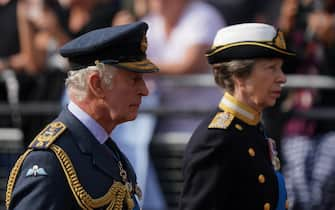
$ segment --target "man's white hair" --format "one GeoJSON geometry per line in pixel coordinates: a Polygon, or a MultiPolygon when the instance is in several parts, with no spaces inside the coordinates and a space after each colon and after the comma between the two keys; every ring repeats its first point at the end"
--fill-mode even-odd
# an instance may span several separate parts
{"type": "Polygon", "coordinates": [[[86,68],[70,71],[68,72],[68,76],[65,82],[66,87],[69,93],[69,95],[74,97],[78,100],[81,101],[86,97],[88,88],[88,76],[93,72],[98,72],[103,86],[110,88],[112,83],[112,78],[114,74],[115,70],[115,68],[109,65],[106,65],[102,63],[99,63],[95,66],[89,66],[86,68]]]}

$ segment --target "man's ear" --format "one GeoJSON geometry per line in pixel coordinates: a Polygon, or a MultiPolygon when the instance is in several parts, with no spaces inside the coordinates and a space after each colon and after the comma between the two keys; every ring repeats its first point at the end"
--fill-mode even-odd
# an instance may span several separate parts
{"type": "Polygon", "coordinates": [[[88,86],[91,93],[98,98],[103,98],[104,96],[104,91],[102,87],[102,81],[100,77],[98,72],[93,72],[95,73],[90,74],[88,78],[88,86]]]}

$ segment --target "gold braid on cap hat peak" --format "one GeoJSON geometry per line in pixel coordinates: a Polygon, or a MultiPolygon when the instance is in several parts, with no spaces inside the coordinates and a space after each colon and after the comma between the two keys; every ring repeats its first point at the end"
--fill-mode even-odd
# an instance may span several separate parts
{"type": "Polygon", "coordinates": [[[147,37],[144,35],[141,41],[140,45],[140,49],[144,54],[146,51],[148,46],[147,37]]]}
{"type": "Polygon", "coordinates": [[[226,44],[220,46],[214,45],[211,47],[212,51],[211,52],[204,54],[207,56],[211,56],[221,51],[232,47],[250,45],[258,46],[270,49],[283,54],[290,55],[295,55],[295,53],[288,52],[287,50],[283,32],[279,30],[278,29],[276,35],[270,42],[269,40],[259,41],[244,41],[226,44]]]}

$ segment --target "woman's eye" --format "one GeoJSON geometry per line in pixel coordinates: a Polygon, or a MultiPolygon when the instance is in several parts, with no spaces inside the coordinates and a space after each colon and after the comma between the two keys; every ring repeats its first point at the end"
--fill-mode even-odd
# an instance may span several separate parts
{"type": "Polygon", "coordinates": [[[274,66],[270,66],[267,68],[273,71],[276,71],[278,69],[277,66],[272,65],[274,66]]]}

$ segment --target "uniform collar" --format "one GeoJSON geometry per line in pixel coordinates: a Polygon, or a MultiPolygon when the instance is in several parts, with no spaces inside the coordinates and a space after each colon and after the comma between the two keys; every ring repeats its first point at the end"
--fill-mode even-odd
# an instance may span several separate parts
{"type": "MultiPolygon", "coordinates": [[[[119,169],[116,167],[111,167],[111,165],[117,165],[117,163],[111,155],[111,153],[107,146],[100,143],[84,124],[71,112],[67,108],[66,107],[56,120],[58,120],[64,123],[70,132],[70,137],[67,137],[73,139],[68,142],[74,142],[78,147],[80,152],[86,155],[91,155],[92,164],[107,174],[115,179],[119,179],[119,169]]],[[[75,149],[68,146],[63,148],[68,152],[75,149]]]]}
{"type": "Polygon", "coordinates": [[[259,123],[260,121],[260,113],[256,111],[246,104],[239,101],[227,92],[225,92],[225,93],[219,104],[219,108],[232,114],[241,120],[250,125],[255,125],[259,123]]]}
{"type": "Polygon", "coordinates": [[[94,119],[84,111],[77,105],[71,101],[70,102],[68,106],[68,110],[82,123],[83,123],[96,139],[102,144],[106,141],[109,136],[102,126],[94,119]]]}

